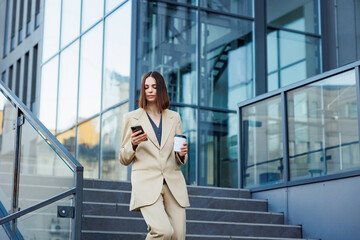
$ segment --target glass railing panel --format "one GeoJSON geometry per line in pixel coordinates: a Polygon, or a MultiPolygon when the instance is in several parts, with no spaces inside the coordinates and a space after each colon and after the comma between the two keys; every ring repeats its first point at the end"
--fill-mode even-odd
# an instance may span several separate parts
{"type": "Polygon", "coordinates": [[[281,96],[275,96],[266,100],[246,106],[241,109],[242,113],[242,124],[243,145],[244,165],[245,172],[243,181],[245,187],[253,187],[282,182],[283,180],[283,143],[281,101],[281,96]]]}
{"type": "Polygon", "coordinates": [[[20,159],[21,163],[20,174],[20,179],[19,206],[21,210],[41,202],[66,191],[74,186],[74,174],[71,168],[66,163],[39,133],[25,118],[25,122],[21,129],[21,155],[20,159]]]}
{"type": "Polygon", "coordinates": [[[290,180],[315,177],[352,170],[360,169],[358,134],[357,103],[355,70],[345,72],[291,91],[287,93],[288,105],[289,158],[290,164],[290,180]]]}
{"type": "Polygon", "coordinates": [[[68,197],[47,206],[25,215],[19,218],[17,222],[17,227],[24,239],[34,240],[37,239],[47,239],[66,240],[71,239],[71,226],[73,219],[71,218],[64,218],[58,217],[58,206],[73,206],[73,196],[68,197]]]}
{"type": "Polygon", "coordinates": [[[5,231],[6,230],[2,227],[4,226],[0,226],[0,239],[5,240],[10,240],[10,239],[5,231]]]}
{"type": "Polygon", "coordinates": [[[0,90],[0,201],[2,204],[2,210],[7,212],[8,214],[11,209],[12,184],[13,178],[13,167],[14,151],[15,131],[13,128],[13,123],[15,123],[17,114],[16,109],[11,103],[3,94],[0,90]]]}

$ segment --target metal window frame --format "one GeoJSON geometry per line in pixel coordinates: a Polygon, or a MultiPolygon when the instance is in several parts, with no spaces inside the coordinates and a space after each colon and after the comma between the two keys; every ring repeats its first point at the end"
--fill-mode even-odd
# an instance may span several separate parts
{"type": "MultiPolygon", "coordinates": [[[[360,141],[360,69],[360,60],[342,67],[314,76],[304,80],[256,97],[242,102],[238,103],[239,123],[238,139],[240,139],[238,150],[240,152],[239,156],[242,167],[239,174],[243,174],[244,168],[244,163],[245,159],[242,152],[243,145],[244,143],[242,139],[243,135],[241,126],[242,120],[241,112],[243,107],[266,100],[277,95],[280,95],[282,99],[281,103],[282,111],[283,151],[284,177],[284,181],[280,183],[253,187],[248,188],[253,192],[258,192],[262,191],[282,188],[286,187],[295,186],[320,182],[340,179],[357,176],[360,176],[360,169],[354,170],[322,176],[310,178],[291,180],[290,175],[288,149],[288,137],[287,102],[287,94],[288,92],[305,86],[351,70],[355,71],[357,100],[358,128],[358,141],[360,141]]],[[[244,183],[244,177],[241,178],[240,186],[243,187],[244,183]]]]}

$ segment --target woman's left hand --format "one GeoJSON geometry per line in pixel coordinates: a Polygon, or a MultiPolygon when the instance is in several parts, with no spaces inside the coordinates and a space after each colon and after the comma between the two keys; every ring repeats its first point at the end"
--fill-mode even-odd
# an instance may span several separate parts
{"type": "Polygon", "coordinates": [[[187,153],[188,149],[187,145],[189,144],[186,142],[184,142],[183,145],[183,147],[181,147],[181,152],[179,152],[179,156],[182,157],[184,157],[187,153]]]}

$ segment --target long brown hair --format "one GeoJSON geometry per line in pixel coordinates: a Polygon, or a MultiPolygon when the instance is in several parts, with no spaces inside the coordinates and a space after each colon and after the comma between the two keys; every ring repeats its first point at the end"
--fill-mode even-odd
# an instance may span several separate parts
{"type": "Polygon", "coordinates": [[[162,111],[168,108],[169,108],[170,102],[168,96],[166,85],[163,77],[159,72],[155,71],[150,71],[144,75],[142,79],[141,86],[139,102],[139,107],[145,109],[147,105],[147,102],[145,92],[145,82],[148,77],[152,77],[155,79],[156,83],[156,96],[158,108],[162,111]]]}

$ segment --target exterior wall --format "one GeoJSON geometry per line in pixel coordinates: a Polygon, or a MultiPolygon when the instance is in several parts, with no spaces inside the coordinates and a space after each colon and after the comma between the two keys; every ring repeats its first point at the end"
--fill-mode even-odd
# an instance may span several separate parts
{"type": "Polygon", "coordinates": [[[278,189],[252,193],[254,199],[267,199],[269,202],[269,212],[285,212],[285,223],[296,225],[301,224],[303,227],[303,238],[319,238],[329,240],[337,240],[341,239],[352,240],[356,240],[360,235],[360,229],[358,225],[360,221],[360,206],[359,202],[360,196],[360,177],[354,177],[342,179],[278,189]]]}
{"type": "Polygon", "coordinates": [[[30,30],[28,35],[26,34],[27,24],[27,17],[28,1],[24,1],[24,6],[22,38],[22,42],[18,44],[19,30],[18,32],[20,8],[20,1],[17,1],[17,5],[15,25],[15,42],[13,51],[10,49],[13,6],[13,1],[9,1],[8,25],[7,54],[4,58],[3,51],[4,53],[4,45],[6,6],[6,0],[0,0],[0,74],[6,71],[6,84],[9,80],[9,67],[13,65],[13,75],[12,86],[7,86],[15,92],[15,88],[19,88],[18,96],[36,115],[37,111],[37,105],[39,92],[40,66],[42,51],[42,38],[43,16],[43,0],[40,0],[40,8],[39,23],[37,28],[35,28],[35,19],[36,15],[35,10],[36,0],[31,0],[31,13],[30,30]],[[29,57],[27,79],[27,88],[24,87],[25,55],[28,51],[29,57]],[[35,78],[33,80],[33,60],[34,48],[37,44],[37,62],[35,78]],[[20,79],[19,86],[16,86],[17,62],[20,59],[20,67],[19,72],[20,79]],[[26,99],[23,99],[23,91],[27,91],[26,99]],[[32,94],[32,84],[36,84],[35,90],[32,94]]]}
{"type": "Polygon", "coordinates": [[[360,44],[359,37],[360,31],[359,22],[360,0],[354,0],[342,1],[340,0],[321,0],[322,11],[321,14],[322,21],[321,28],[322,26],[323,40],[323,70],[326,71],[342,66],[360,59],[360,44]]]}

